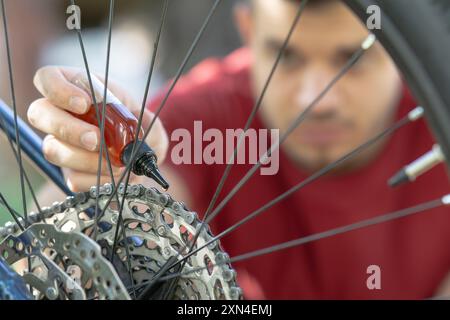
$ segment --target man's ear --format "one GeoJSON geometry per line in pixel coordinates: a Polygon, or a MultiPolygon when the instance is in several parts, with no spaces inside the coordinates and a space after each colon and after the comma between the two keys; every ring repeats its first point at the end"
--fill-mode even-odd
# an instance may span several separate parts
{"type": "Polygon", "coordinates": [[[252,10],[249,5],[238,3],[234,8],[234,17],[235,23],[242,40],[245,45],[249,45],[252,41],[253,29],[253,14],[252,10]]]}

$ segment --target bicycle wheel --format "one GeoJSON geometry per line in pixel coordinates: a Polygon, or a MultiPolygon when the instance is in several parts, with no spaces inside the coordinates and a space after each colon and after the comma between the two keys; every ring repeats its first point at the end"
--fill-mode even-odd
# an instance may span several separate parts
{"type": "MultiPolygon", "coordinates": [[[[406,210],[385,215],[380,219],[365,221],[332,232],[299,239],[239,256],[230,258],[218,244],[219,239],[234,230],[299,189],[302,185],[297,186],[252,213],[223,233],[214,237],[206,226],[234,196],[262,163],[256,165],[221,203],[214,205],[227,177],[226,169],[202,222],[183,203],[175,201],[167,194],[140,186],[128,186],[129,173],[125,173],[118,182],[126,181],[124,185],[97,185],[88,192],[72,195],[64,201],[42,209],[36,214],[25,215],[22,219],[2,196],[1,203],[16,221],[0,230],[0,255],[9,265],[26,258],[33,269],[45,269],[47,274],[44,280],[31,276],[23,277],[28,286],[34,288],[35,298],[60,299],[125,299],[129,298],[238,299],[242,297],[231,263],[325,238],[329,236],[402,217],[421,210],[448,204],[448,197],[406,210]],[[53,225],[42,223],[50,218],[53,225]],[[52,281],[57,281],[61,286],[55,287],[52,281]],[[45,254],[49,249],[51,258],[45,254]]],[[[376,5],[381,9],[382,29],[372,31],[394,59],[416,97],[425,109],[428,121],[442,149],[446,159],[450,159],[450,93],[446,86],[450,81],[450,66],[443,63],[450,54],[449,25],[438,3],[419,0],[345,0],[348,6],[365,22],[369,6],[376,5]]],[[[210,12],[187,54],[158,111],[158,115],[184,71],[189,59],[201,38],[221,0],[216,0],[210,12]]],[[[335,166],[394,130],[399,129],[400,124],[389,129],[362,146],[312,176],[308,183],[319,178],[335,166]]],[[[2,128],[8,132],[8,137],[21,146],[19,130],[24,124],[17,125],[16,115],[7,117],[2,113],[2,128]],[[15,123],[16,130],[8,130],[8,124],[15,123]]],[[[344,75],[373,42],[374,38],[369,38],[367,42],[335,79],[344,75]]],[[[15,153],[19,164],[23,191],[27,178],[21,163],[21,147],[15,153]]],[[[307,2],[302,0],[296,20],[291,27],[293,31],[307,2]]],[[[262,92],[249,119],[248,125],[259,108],[264,92],[262,92]]],[[[308,115],[306,111],[293,124],[287,135],[308,115]]],[[[165,0],[160,33],[169,2],[165,0]]],[[[10,75],[12,71],[8,40],[6,35],[10,75]]],[[[114,1],[110,1],[110,33],[114,1]]],[[[273,67],[274,71],[285,48],[284,45],[273,67]]],[[[4,4],[2,0],[5,34],[7,29],[4,4]]],[[[77,33],[81,48],[85,57],[81,33],[77,33]]],[[[319,98],[323,97],[336,81],[332,81],[319,98]]],[[[52,167],[52,176],[61,185],[65,184],[56,177],[52,167]]],[[[43,155],[33,156],[43,163],[43,155]]],[[[14,89],[12,85],[13,106],[15,110],[14,89]]],[[[144,109],[148,86],[142,104],[144,109]]],[[[89,74],[88,62],[85,58],[85,66],[89,74]]],[[[104,126],[98,116],[99,128],[104,126]]],[[[45,171],[51,170],[44,165],[40,166],[45,171]]],[[[26,148],[32,152],[36,153],[36,148],[26,148]]],[[[290,33],[287,37],[285,44],[289,41],[290,33]]],[[[267,85],[272,81],[269,75],[267,85]]],[[[153,68],[149,73],[150,82],[153,68]]],[[[154,123],[146,131],[146,136],[154,123]]]]}

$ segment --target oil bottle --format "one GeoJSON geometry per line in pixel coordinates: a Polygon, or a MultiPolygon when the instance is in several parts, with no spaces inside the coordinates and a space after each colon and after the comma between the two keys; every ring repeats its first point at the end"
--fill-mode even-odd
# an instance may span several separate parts
{"type": "MultiPolygon", "coordinates": [[[[167,190],[169,185],[160,172],[157,165],[157,158],[155,152],[145,142],[137,141],[136,148],[140,143],[141,146],[138,151],[134,150],[135,156],[132,158],[133,147],[136,137],[141,140],[144,134],[142,127],[137,136],[138,125],[138,121],[134,114],[125,107],[121,101],[108,90],[106,92],[105,103],[106,101],[105,115],[102,114],[104,87],[103,83],[96,77],[91,74],[91,81],[100,117],[105,117],[104,121],[105,125],[104,130],[105,143],[109,153],[111,164],[118,167],[123,167],[128,165],[132,161],[131,169],[133,173],[140,176],[144,175],[154,180],[165,189],[167,190]]],[[[83,90],[91,96],[91,91],[88,78],[86,73],[80,72],[70,81],[76,86],[83,90]]],[[[98,127],[99,122],[96,115],[96,110],[92,104],[85,114],[72,114],[76,117],[98,127]]]]}

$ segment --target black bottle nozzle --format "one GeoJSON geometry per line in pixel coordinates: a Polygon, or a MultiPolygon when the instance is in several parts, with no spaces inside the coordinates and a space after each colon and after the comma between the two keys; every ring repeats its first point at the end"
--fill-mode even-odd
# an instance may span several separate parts
{"type": "MultiPolygon", "coordinates": [[[[157,162],[156,157],[155,159],[144,157],[143,156],[141,165],[140,166],[142,169],[143,175],[144,175],[152,179],[158,183],[162,188],[166,190],[170,187],[168,183],[162,175],[156,164],[157,162]]],[[[135,172],[136,174],[140,175],[139,173],[135,172]]]]}
{"type": "MultiPolygon", "coordinates": [[[[134,161],[131,168],[132,172],[140,176],[144,175],[152,179],[157,182],[160,186],[166,190],[169,188],[169,184],[162,175],[157,165],[157,158],[155,153],[145,142],[137,141],[137,144],[141,144],[140,148],[135,154],[134,161]]],[[[124,149],[121,156],[122,158],[122,162],[126,165],[130,164],[133,148],[134,141],[127,145],[124,149]]]]}

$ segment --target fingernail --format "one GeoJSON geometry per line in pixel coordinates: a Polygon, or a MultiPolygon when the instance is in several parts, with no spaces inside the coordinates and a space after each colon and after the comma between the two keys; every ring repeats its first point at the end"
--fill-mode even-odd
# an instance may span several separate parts
{"type": "Polygon", "coordinates": [[[86,100],[80,97],[74,96],[72,97],[71,97],[69,101],[69,105],[74,112],[81,113],[85,113],[87,110],[88,106],[86,100]]]}
{"type": "Polygon", "coordinates": [[[96,133],[94,132],[88,132],[81,135],[81,142],[83,146],[92,151],[96,150],[98,142],[96,133]]]}

